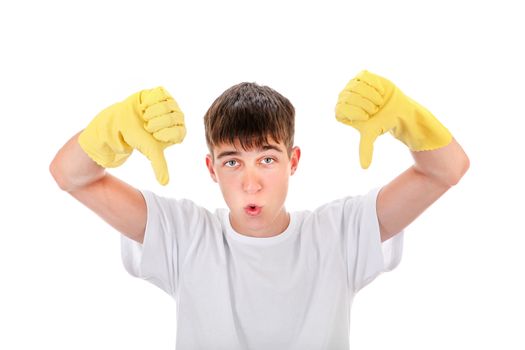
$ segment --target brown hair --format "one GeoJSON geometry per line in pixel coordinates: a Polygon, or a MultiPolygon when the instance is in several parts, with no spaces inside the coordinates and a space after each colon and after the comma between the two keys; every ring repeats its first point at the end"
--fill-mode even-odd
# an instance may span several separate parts
{"type": "Polygon", "coordinates": [[[226,90],[215,100],[204,116],[206,142],[213,156],[213,147],[223,143],[233,144],[238,140],[245,151],[268,144],[268,137],[278,142],[284,143],[290,156],[294,140],[294,125],[295,109],[289,100],[276,91],[269,87],[247,82],[243,82],[233,86],[226,90]]]}

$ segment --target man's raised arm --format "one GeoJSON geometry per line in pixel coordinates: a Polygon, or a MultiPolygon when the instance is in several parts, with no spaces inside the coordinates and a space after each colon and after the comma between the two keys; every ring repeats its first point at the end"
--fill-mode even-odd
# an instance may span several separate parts
{"type": "Polygon", "coordinates": [[[372,159],[374,142],[380,135],[389,132],[409,148],[415,161],[415,164],[382,188],[378,195],[376,206],[382,241],[386,240],[403,230],[407,226],[450,188],[458,183],[469,167],[470,163],[466,154],[450,133],[430,112],[413,100],[406,96],[389,80],[369,72],[363,71],[350,81],[340,94],[336,108],[336,117],[338,121],[353,127],[360,132],[360,161],[363,168],[368,168],[372,159]]]}
{"type": "Polygon", "coordinates": [[[158,181],[165,186],[169,180],[168,171],[163,152],[166,147],[182,141],[186,133],[183,115],[175,101],[162,87],[150,90],[144,90],[129,97],[125,100],[109,107],[96,116],[86,129],[72,137],[59,151],[50,165],[50,171],[60,188],[70,194],[101,217],[113,227],[123,234],[142,244],[147,217],[147,208],[141,192],[106,172],[105,168],[120,166],[131,154],[133,149],[137,149],[150,159],[158,181]]]}

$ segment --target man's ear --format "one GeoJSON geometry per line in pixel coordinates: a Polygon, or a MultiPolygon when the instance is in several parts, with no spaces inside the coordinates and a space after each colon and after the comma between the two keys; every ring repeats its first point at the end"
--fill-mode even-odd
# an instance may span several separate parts
{"type": "Polygon", "coordinates": [[[213,157],[209,154],[207,154],[206,157],[206,165],[207,167],[211,177],[214,182],[217,182],[217,180],[215,172],[213,166],[213,157]]]}
{"type": "Polygon", "coordinates": [[[290,157],[291,169],[291,175],[293,175],[297,169],[301,154],[301,151],[299,147],[296,146],[292,148],[292,149],[290,157]]]}

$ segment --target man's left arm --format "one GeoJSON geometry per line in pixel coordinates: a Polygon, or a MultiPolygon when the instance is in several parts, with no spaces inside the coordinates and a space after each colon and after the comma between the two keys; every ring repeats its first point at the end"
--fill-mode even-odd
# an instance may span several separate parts
{"type": "Polygon", "coordinates": [[[469,159],[460,145],[453,138],[449,145],[430,151],[410,151],[416,163],[382,188],[378,195],[376,207],[382,241],[389,239],[401,231],[417,218],[424,211],[453,186],[457,184],[469,167],[469,159]]]}
{"type": "Polygon", "coordinates": [[[424,107],[406,95],[389,80],[365,70],[361,72],[347,84],[339,96],[335,111],[337,120],[356,129],[360,134],[360,145],[359,150],[361,167],[366,169],[371,165],[374,141],[382,134],[389,133],[406,145],[412,154],[415,164],[382,188],[377,197],[376,208],[382,242],[399,233],[448,190],[458,183],[469,167],[468,157],[449,131],[424,107]]]}

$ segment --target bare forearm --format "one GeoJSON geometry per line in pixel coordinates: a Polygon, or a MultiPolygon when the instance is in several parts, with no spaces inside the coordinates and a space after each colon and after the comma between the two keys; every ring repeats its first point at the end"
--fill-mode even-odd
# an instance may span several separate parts
{"type": "Polygon", "coordinates": [[[414,166],[415,170],[445,185],[450,186],[456,185],[471,165],[468,157],[462,148],[454,138],[452,142],[446,146],[432,151],[427,151],[411,152],[415,162],[414,166]]]}
{"type": "Polygon", "coordinates": [[[95,163],[81,148],[78,141],[79,132],[70,139],[57,153],[50,165],[50,171],[60,188],[66,191],[70,192],[74,190],[88,185],[104,177],[106,173],[104,168],[95,163]]]}
{"type": "Polygon", "coordinates": [[[377,209],[382,240],[385,241],[402,230],[407,226],[453,186],[457,184],[469,167],[469,159],[459,144],[453,139],[449,145],[433,151],[412,152],[415,164],[397,177],[383,188],[378,195],[377,209]]]}

